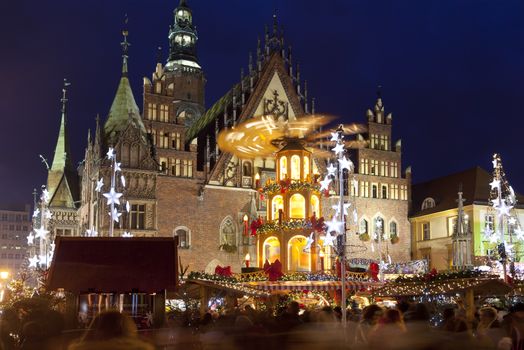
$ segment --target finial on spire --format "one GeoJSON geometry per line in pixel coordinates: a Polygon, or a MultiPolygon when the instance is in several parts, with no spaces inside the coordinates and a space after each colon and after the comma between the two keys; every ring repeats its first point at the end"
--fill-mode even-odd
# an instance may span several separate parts
{"type": "Polygon", "coordinates": [[[122,72],[123,76],[127,76],[128,70],[127,64],[128,56],[128,50],[131,45],[127,40],[128,34],[127,25],[128,21],[128,17],[126,13],[124,21],[124,29],[122,30],[122,34],[124,38],[123,42],[121,42],[122,50],[122,55],[123,61],[122,72]]]}
{"type": "Polygon", "coordinates": [[[159,46],[157,48],[157,63],[161,63],[162,61],[162,48],[163,47],[159,46]]]}
{"type": "Polygon", "coordinates": [[[62,97],[60,101],[62,102],[62,113],[65,114],[66,108],[66,102],[68,101],[67,97],[66,99],[67,87],[72,84],[68,82],[66,78],[64,78],[63,83],[62,93],[62,97]]]}
{"type": "Polygon", "coordinates": [[[277,33],[277,29],[278,25],[277,20],[277,11],[278,10],[274,9],[273,18],[273,36],[275,36],[276,38],[277,33]]]}
{"type": "Polygon", "coordinates": [[[377,93],[376,91],[377,95],[377,98],[380,99],[381,99],[381,92],[382,86],[379,84],[377,87],[377,93]]]}

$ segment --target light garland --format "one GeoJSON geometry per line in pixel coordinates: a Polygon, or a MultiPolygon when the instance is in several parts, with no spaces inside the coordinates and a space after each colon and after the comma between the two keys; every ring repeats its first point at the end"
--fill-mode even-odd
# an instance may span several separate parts
{"type": "Polygon", "coordinates": [[[269,196],[275,194],[284,193],[288,191],[313,191],[318,192],[320,191],[320,187],[318,183],[313,183],[309,181],[291,180],[283,180],[279,182],[269,182],[261,189],[259,191],[266,196],[269,196]]]}

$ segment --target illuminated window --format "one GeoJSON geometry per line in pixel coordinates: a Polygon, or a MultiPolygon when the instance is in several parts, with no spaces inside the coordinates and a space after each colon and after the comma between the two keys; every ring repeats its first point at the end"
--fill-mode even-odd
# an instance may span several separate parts
{"type": "Polygon", "coordinates": [[[263,261],[267,260],[271,263],[278,259],[280,260],[280,243],[277,237],[269,237],[264,241],[263,248],[263,261]]]}
{"type": "Polygon", "coordinates": [[[398,176],[398,164],[395,162],[391,162],[390,165],[390,176],[393,177],[397,178],[398,176]]]}
{"type": "Polygon", "coordinates": [[[278,220],[279,214],[279,210],[282,209],[283,209],[283,197],[279,195],[277,196],[275,196],[272,200],[271,210],[272,216],[271,215],[272,220],[278,220]]]}
{"type": "Polygon", "coordinates": [[[287,158],[284,156],[280,158],[280,180],[285,179],[287,174],[287,158]]]}
{"type": "Polygon", "coordinates": [[[162,90],[161,83],[159,82],[158,81],[155,85],[155,92],[158,94],[160,94],[162,90]]]}
{"type": "Polygon", "coordinates": [[[359,228],[359,233],[361,234],[368,233],[368,221],[366,219],[362,218],[360,221],[359,228]]]}
{"type": "Polygon", "coordinates": [[[424,200],[422,204],[421,209],[421,210],[425,210],[427,209],[434,208],[435,206],[435,200],[433,198],[429,197],[425,199],[424,200]]]}
{"type": "Polygon", "coordinates": [[[193,164],[192,160],[183,160],[183,167],[184,171],[183,176],[185,177],[189,177],[189,178],[193,177],[193,164]]]}
{"type": "Polygon", "coordinates": [[[252,166],[251,162],[247,161],[246,161],[244,162],[243,163],[243,176],[252,176],[252,166]]]}
{"type": "Polygon", "coordinates": [[[382,185],[382,197],[383,199],[387,199],[388,197],[388,189],[387,185],[382,185]]]}
{"type": "Polygon", "coordinates": [[[160,107],[159,116],[159,120],[162,122],[169,122],[169,110],[168,105],[161,104],[160,107]]]}
{"type": "Polygon", "coordinates": [[[305,217],[305,199],[302,195],[297,193],[297,194],[292,195],[290,199],[290,218],[295,219],[304,219],[305,217]]]}
{"type": "Polygon", "coordinates": [[[378,188],[376,184],[372,184],[372,198],[378,198],[378,188]]]}
{"type": "Polygon", "coordinates": [[[177,132],[178,133],[173,133],[175,132],[171,133],[171,148],[173,148],[179,150],[181,146],[181,134],[177,132]]]}
{"type": "Polygon", "coordinates": [[[378,171],[379,171],[378,167],[379,163],[378,160],[371,160],[371,164],[370,173],[372,175],[378,175],[378,171]]]}
{"type": "Polygon", "coordinates": [[[156,120],[157,118],[157,105],[153,103],[148,103],[148,116],[150,120],[156,120]]]}
{"type": "Polygon", "coordinates": [[[190,247],[190,230],[186,227],[180,227],[175,229],[175,231],[174,235],[178,237],[178,245],[180,248],[187,249],[190,247]]]}
{"type": "Polygon", "coordinates": [[[430,240],[430,223],[428,222],[424,223],[422,223],[422,240],[430,240]]]}
{"type": "Polygon", "coordinates": [[[316,214],[314,215],[318,218],[320,215],[320,206],[319,199],[316,195],[312,195],[311,198],[311,215],[316,214]]]}
{"type": "Polygon", "coordinates": [[[390,225],[390,229],[389,231],[390,237],[397,236],[398,236],[397,223],[393,221],[391,221],[389,227],[390,225]]]}
{"type": "Polygon", "coordinates": [[[305,156],[304,155],[303,160],[304,164],[303,169],[304,176],[303,174],[304,180],[306,180],[309,175],[310,172],[309,167],[310,169],[309,157],[305,156]]]}
{"type": "Polygon", "coordinates": [[[406,200],[408,199],[407,190],[407,186],[405,185],[401,185],[400,188],[400,199],[402,200],[406,200]]]}
{"type": "Polygon", "coordinates": [[[300,180],[300,157],[297,155],[293,155],[291,158],[291,179],[294,180],[300,180]]]}
{"type": "Polygon", "coordinates": [[[458,217],[458,216],[447,217],[447,224],[448,236],[451,236],[454,232],[457,223],[458,217]]]}
{"type": "Polygon", "coordinates": [[[369,160],[367,159],[361,159],[360,162],[360,173],[363,174],[368,174],[369,172],[369,160]]]}
{"type": "Polygon", "coordinates": [[[486,230],[493,231],[494,229],[494,216],[492,215],[485,215],[484,220],[484,229],[486,230]]]}
{"type": "Polygon", "coordinates": [[[390,187],[390,198],[393,199],[398,199],[398,185],[396,184],[391,184],[390,187]]]}
{"type": "Polygon", "coordinates": [[[288,242],[288,270],[293,271],[310,271],[311,262],[309,253],[304,251],[306,247],[307,239],[303,236],[296,236],[291,238],[288,242]]]}

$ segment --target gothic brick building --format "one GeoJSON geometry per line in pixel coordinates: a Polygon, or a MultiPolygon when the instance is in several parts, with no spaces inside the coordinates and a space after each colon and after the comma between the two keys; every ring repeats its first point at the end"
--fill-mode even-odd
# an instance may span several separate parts
{"type": "MultiPolygon", "coordinates": [[[[217,135],[223,128],[233,126],[250,118],[271,113],[281,118],[292,120],[303,114],[314,113],[314,105],[308,97],[306,82],[302,83],[298,66],[294,66],[290,48],[284,47],[284,39],[275,17],[271,31],[267,27],[263,43],[259,41],[255,57],[250,55],[247,71],[241,70],[241,79],[208,109],[204,107],[205,75],[198,59],[196,47],[198,38],[193,22],[193,14],[186,1],[182,0],[174,12],[174,22],[169,31],[169,56],[166,63],[157,63],[151,78],[143,78],[143,114],[139,111],[128,79],[127,32],[124,32],[122,73],[113,103],[103,125],[98,122],[94,138],[89,135],[84,160],[79,170],[79,187],[70,189],[72,199],[75,190],[79,192],[79,202],[73,201],[77,216],[77,230],[70,233],[81,235],[88,230],[107,236],[109,224],[108,206],[95,189],[97,182],[103,178],[105,193],[110,182],[110,164],[105,156],[109,146],[114,148],[127,184],[116,189],[130,205],[130,212],[124,211],[114,232],[117,236],[128,230],[136,236],[178,236],[180,244],[179,255],[184,265],[189,265],[191,270],[213,271],[216,265],[230,265],[238,272],[247,252],[255,262],[257,258],[256,240],[244,234],[244,217],[253,220],[259,216],[265,217],[266,207],[255,188],[257,182],[264,184],[267,178],[275,178],[275,158],[241,160],[217,147],[217,135]]],[[[370,147],[356,152],[355,160],[359,166],[356,178],[362,188],[354,190],[357,208],[369,225],[378,216],[390,229],[395,222],[400,243],[387,248],[395,259],[408,260],[410,246],[407,219],[409,177],[401,178],[400,143],[391,151],[391,116],[385,117],[380,97],[374,111],[368,113],[369,134],[358,136],[370,140],[370,147]]],[[[360,256],[373,257],[369,249],[360,256]]],[[[315,167],[322,169],[324,164],[317,160],[315,167]]]]}

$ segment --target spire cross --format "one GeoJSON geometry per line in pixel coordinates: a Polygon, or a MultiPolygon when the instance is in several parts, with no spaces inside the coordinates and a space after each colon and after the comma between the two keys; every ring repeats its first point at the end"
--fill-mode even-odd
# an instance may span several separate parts
{"type": "Polygon", "coordinates": [[[128,49],[131,44],[127,41],[128,33],[127,26],[128,20],[127,13],[124,22],[124,29],[122,30],[122,34],[124,38],[123,42],[121,42],[122,49],[123,53],[122,52],[123,63],[122,72],[124,76],[126,76],[128,71],[127,70],[128,49]]]}
{"type": "Polygon", "coordinates": [[[66,97],[67,90],[67,87],[71,85],[72,84],[68,82],[66,78],[64,78],[63,83],[62,94],[63,92],[62,97],[60,101],[62,102],[62,113],[65,113],[66,107],[66,103],[68,100],[66,97]]]}

